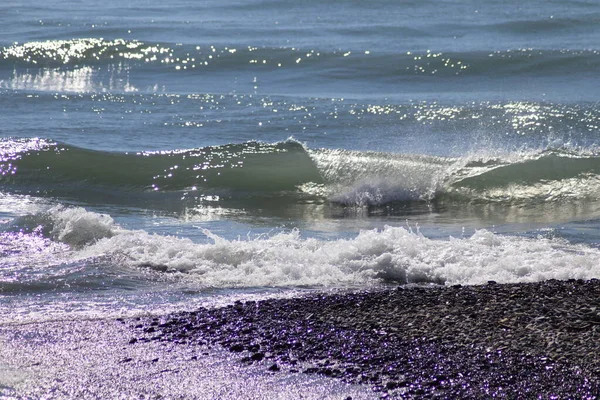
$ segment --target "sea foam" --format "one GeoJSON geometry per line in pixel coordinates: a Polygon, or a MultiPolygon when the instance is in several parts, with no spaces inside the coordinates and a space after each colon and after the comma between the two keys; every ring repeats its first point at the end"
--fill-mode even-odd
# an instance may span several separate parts
{"type": "Polygon", "coordinates": [[[257,287],[347,287],[386,283],[480,284],[492,280],[502,283],[578,278],[587,279],[600,277],[600,250],[585,245],[571,244],[562,239],[541,237],[536,238],[502,235],[480,229],[470,236],[441,240],[428,238],[415,229],[408,227],[388,226],[378,229],[360,231],[354,237],[326,240],[305,236],[297,229],[266,235],[229,240],[203,229],[207,242],[199,243],[187,238],[151,234],[143,230],[130,230],[120,227],[110,216],[87,211],[83,208],[59,206],[20,220],[34,232],[29,237],[13,222],[13,232],[3,233],[1,244],[6,254],[3,264],[28,261],[22,258],[38,255],[35,263],[40,269],[45,259],[54,265],[102,258],[104,265],[162,274],[170,272],[173,278],[187,280],[204,287],[230,288],[257,287]],[[43,249],[35,252],[32,246],[43,249]]]}
{"type": "Polygon", "coordinates": [[[492,280],[502,283],[576,278],[587,279],[600,277],[600,250],[582,245],[571,244],[559,238],[529,238],[496,234],[487,230],[479,230],[469,237],[436,240],[425,237],[419,231],[403,227],[387,226],[382,229],[360,231],[355,237],[326,240],[305,237],[296,229],[269,235],[230,240],[205,230],[209,243],[197,243],[188,238],[151,234],[142,230],[129,230],[121,228],[108,216],[86,211],[80,208],[54,209],[52,237],[77,249],[67,254],[70,261],[101,257],[116,265],[154,270],[158,273],[171,272],[185,280],[189,279],[206,287],[288,287],[313,286],[340,287],[384,283],[480,284],[492,280]]]}

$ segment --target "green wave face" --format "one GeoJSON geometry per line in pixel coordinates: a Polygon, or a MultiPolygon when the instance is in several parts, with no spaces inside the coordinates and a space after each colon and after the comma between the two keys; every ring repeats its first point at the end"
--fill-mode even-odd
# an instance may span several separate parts
{"type": "Polygon", "coordinates": [[[537,158],[517,162],[510,164],[501,164],[492,166],[480,173],[457,180],[451,185],[455,187],[466,187],[476,189],[484,189],[490,187],[500,187],[515,184],[533,185],[540,182],[553,180],[557,181],[577,177],[583,174],[600,175],[600,157],[584,157],[552,151],[543,154],[537,158]]]}
{"type": "Polygon", "coordinates": [[[7,171],[0,181],[3,186],[26,187],[40,191],[57,190],[61,187],[77,186],[105,188],[109,190],[144,191],[178,191],[205,188],[222,188],[234,190],[267,191],[278,191],[293,190],[296,185],[309,181],[320,182],[321,178],[314,164],[300,143],[288,141],[274,144],[251,142],[188,150],[132,153],[118,153],[95,151],[60,144],[44,143],[37,147],[25,142],[20,143],[22,151],[11,154],[5,152],[4,161],[0,168],[7,171]]]}
{"type": "Polygon", "coordinates": [[[291,204],[311,199],[343,206],[380,206],[393,203],[466,204],[474,203],[519,204],[550,202],[568,199],[597,199],[600,192],[600,158],[596,154],[563,150],[547,150],[531,154],[513,154],[510,159],[458,158],[328,149],[307,149],[295,140],[273,143],[249,142],[184,150],[129,153],[102,152],[36,139],[6,139],[1,143],[0,190],[23,194],[71,198],[84,203],[100,193],[108,193],[115,198],[127,198],[142,202],[141,207],[163,195],[168,202],[211,196],[236,199],[241,209],[247,202],[256,205],[256,198],[284,197],[291,204]]]}
{"type": "Polygon", "coordinates": [[[581,154],[564,150],[547,150],[538,154],[525,157],[509,162],[498,160],[483,164],[475,162],[469,163],[450,179],[450,184],[447,189],[446,194],[464,196],[468,201],[491,202],[507,202],[514,203],[543,202],[573,199],[581,200],[588,199],[597,199],[600,188],[600,157],[594,154],[581,154]]]}

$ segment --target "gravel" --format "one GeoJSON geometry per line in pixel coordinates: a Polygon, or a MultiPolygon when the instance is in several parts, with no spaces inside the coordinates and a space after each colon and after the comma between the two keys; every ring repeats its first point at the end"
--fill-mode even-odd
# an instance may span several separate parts
{"type": "Polygon", "coordinates": [[[270,373],[317,374],[350,383],[369,385],[379,397],[406,398],[567,398],[590,399],[600,397],[600,280],[577,280],[516,284],[497,284],[493,282],[480,286],[418,286],[350,293],[315,294],[300,298],[239,302],[224,308],[208,309],[124,322],[132,324],[134,334],[129,343],[156,342],[171,346],[217,346],[227,349],[243,363],[259,365],[270,373]]]}

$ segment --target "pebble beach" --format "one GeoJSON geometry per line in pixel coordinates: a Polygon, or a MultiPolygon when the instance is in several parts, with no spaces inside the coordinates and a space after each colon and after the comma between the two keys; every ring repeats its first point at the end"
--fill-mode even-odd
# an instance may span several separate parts
{"type": "Polygon", "coordinates": [[[299,298],[241,302],[225,307],[159,316],[112,320],[30,324],[0,328],[0,335],[5,345],[0,353],[9,370],[27,374],[30,379],[16,380],[1,393],[24,399],[35,386],[38,396],[57,394],[57,381],[68,382],[69,397],[84,393],[91,395],[146,395],[150,388],[166,398],[214,398],[217,392],[221,398],[282,398],[303,393],[308,398],[564,398],[593,399],[600,395],[600,357],[598,336],[600,332],[600,280],[550,281],[538,283],[440,287],[418,286],[371,291],[313,294],[299,298]],[[96,367],[89,370],[104,377],[98,383],[71,365],[60,374],[32,385],[31,377],[55,356],[82,363],[82,354],[91,351],[86,362],[104,365],[107,371],[114,362],[115,383],[107,386],[106,375],[96,367]],[[251,391],[232,391],[231,381],[240,388],[240,381],[257,382],[251,391]],[[215,378],[223,369],[235,378],[215,378]],[[56,346],[54,356],[47,350],[49,341],[56,346]],[[34,344],[45,337],[45,351],[34,344]],[[56,326],[66,326],[61,334],[55,330],[56,326]],[[96,347],[103,349],[103,355],[94,353],[96,347]],[[151,385],[142,377],[153,376],[151,385]]]}
{"type": "Polygon", "coordinates": [[[491,282],[483,286],[461,287],[415,287],[373,292],[311,296],[304,298],[241,303],[215,310],[204,310],[145,321],[137,326],[142,333],[137,340],[154,340],[180,343],[184,345],[217,344],[239,354],[242,363],[263,362],[269,371],[284,370],[288,373],[314,373],[369,386],[383,397],[414,398],[481,398],[494,397],[517,398],[596,398],[600,393],[600,360],[598,340],[600,333],[600,280],[583,281],[571,280],[523,284],[501,285],[491,282]]]}

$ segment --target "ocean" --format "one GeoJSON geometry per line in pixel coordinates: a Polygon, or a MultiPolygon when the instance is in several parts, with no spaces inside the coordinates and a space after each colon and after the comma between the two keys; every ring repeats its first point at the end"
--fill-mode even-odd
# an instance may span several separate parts
{"type": "Polygon", "coordinates": [[[600,11],[596,1],[349,1],[309,0],[129,1],[5,1],[0,8],[0,324],[147,315],[229,304],[236,300],[296,296],[315,291],[355,290],[394,286],[534,282],[549,279],[600,278],[600,113],[597,90],[600,84],[600,11]]]}

